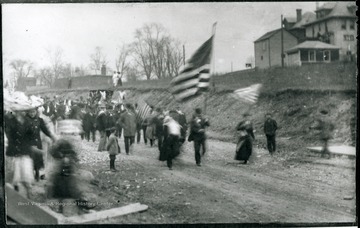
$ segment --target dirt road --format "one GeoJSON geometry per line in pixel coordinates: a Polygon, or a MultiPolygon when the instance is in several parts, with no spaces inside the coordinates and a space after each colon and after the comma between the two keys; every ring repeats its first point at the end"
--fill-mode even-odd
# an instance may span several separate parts
{"type": "Polygon", "coordinates": [[[264,149],[255,148],[252,161],[247,165],[242,165],[233,160],[235,144],[208,139],[208,151],[202,159],[202,167],[195,166],[193,147],[189,142],[185,144],[181,155],[174,161],[173,170],[168,170],[166,163],[158,161],[158,151],[156,146],[152,147],[143,143],[135,144],[134,153],[129,156],[125,155],[123,140],[119,143],[123,152],[117,157],[116,165],[120,172],[114,173],[109,171],[109,161],[107,152],[97,152],[97,143],[83,141],[76,144],[81,162],[81,167],[92,172],[99,183],[95,190],[98,197],[99,205],[96,210],[110,208],[137,202],[148,205],[149,209],[145,212],[102,221],[98,223],[138,223],[274,223],[299,223],[354,222],[356,217],[355,206],[355,176],[354,161],[346,158],[321,159],[304,151],[304,155],[308,160],[297,157],[293,159],[287,157],[283,154],[278,154],[273,157],[269,156],[264,149]],[[343,198],[350,195],[354,199],[348,200],[343,198]]]}

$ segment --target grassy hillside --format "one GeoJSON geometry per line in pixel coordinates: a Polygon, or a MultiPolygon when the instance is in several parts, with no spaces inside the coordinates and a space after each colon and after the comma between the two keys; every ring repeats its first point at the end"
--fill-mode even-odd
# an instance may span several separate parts
{"type": "MultiPolygon", "coordinates": [[[[230,73],[213,77],[213,83],[215,86],[216,91],[225,91],[234,90],[239,88],[248,86],[255,83],[262,83],[264,92],[275,92],[290,89],[304,89],[327,90],[343,90],[356,89],[356,82],[357,68],[355,63],[339,63],[337,64],[320,64],[308,65],[300,67],[279,68],[275,68],[268,70],[249,70],[230,73]]],[[[164,89],[168,88],[171,79],[163,79],[161,80],[140,81],[134,82],[129,82],[124,84],[124,88],[133,89],[164,89]]]]}
{"type": "MultiPolygon", "coordinates": [[[[300,68],[280,68],[263,71],[254,71],[236,72],[214,77],[215,87],[208,95],[206,106],[206,115],[210,118],[211,124],[209,131],[211,137],[228,141],[234,141],[236,124],[240,121],[244,112],[250,111],[255,127],[257,138],[256,143],[263,147],[265,143],[262,127],[265,112],[271,112],[279,125],[279,137],[288,139],[280,143],[288,143],[287,147],[295,150],[310,145],[319,145],[318,132],[311,128],[317,118],[325,119],[333,122],[336,128],[333,143],[340,144],[352,144],[351,131],[356,128],[350,119],[356,118],[356,97],[357,93],[356,86],[356,78],[357,70],[355,64],[339,65],[324,64],[320,65],[305,66],[300,68]],[[238,88],[248,86],[255,83],[263,83],[264,87],[257,103],[251,106],[233,99],[229,93],[238,88]]],[[[150,80],[152,81],[131,82],[124,84],[123,89],[127,89],[127,98],[129,102],[135,102],[139,100],[145,100],[152,105],[170,109],[177,105],[171,94],[166,90],[170,80],[150,80]]],[[[55,91],[43,93],[51,97],[56,94],[64,98],[76,99],[80,96],[88,97],[88,90],[75,90],[55,91]]],[[[203,96],[179,105],[190,119],[195,107],[205,108],[203,96]]]]}

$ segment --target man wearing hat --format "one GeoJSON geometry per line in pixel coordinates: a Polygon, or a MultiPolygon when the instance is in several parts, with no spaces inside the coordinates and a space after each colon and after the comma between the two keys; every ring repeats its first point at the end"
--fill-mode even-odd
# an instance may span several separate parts
{"type": "Polygon", "coordinates": [[[124,139],[125,145],[125,150],[127,155],[129,155],[130,149],[132,152],[133,148],[133,144],[135,140],[136,130],[136,116],[134,108],[131,104],[127,103],[125,106],[126,111],[120,116],[119,123],[122,126],[123,130],[124,139]]]}

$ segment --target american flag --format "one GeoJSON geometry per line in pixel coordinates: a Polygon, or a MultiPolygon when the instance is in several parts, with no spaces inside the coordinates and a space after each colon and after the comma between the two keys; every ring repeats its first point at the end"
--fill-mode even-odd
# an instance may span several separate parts
{"type": "Polygon", "coordinates": [[[136,115],[136,119],[138,123],[141,123],[150,113],[152,109],[151,108],[146,102],[140,102],[139,105],[139,109],[136,115]]]}
{"type": "Polygon", "coordinates": [[[171,93],[174,95],[175,99],[181,102],[192,98],[197,96],[203,92],[208,90],[210,82],[210,65],[213,40],[214,34],[204,43],[202,45],[193,55],[187,62],[183,69],[179,72],[181,73],[173,79],[170,84],[171,88],[170,89],[171,93]]]}
{"type": "Polygon", "coordinates": [[[236,90],[232,93],[232,97],[233,97],[238,100],[241,100],[248,103],[256,103],[257,100],[259,96],[260,90],[262,86],[262,84],[255,84],[245,88],[241,88],[236,90]]]}

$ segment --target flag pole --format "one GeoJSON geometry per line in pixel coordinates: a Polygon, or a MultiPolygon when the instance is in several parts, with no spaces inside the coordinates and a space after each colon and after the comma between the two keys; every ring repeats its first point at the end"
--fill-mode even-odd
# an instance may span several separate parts
{"type": "MultiPolygon", "coordinates": [[[[214,46],[212,43],[211,49],[210,66],[210,73],[209,88],[212,84],[212,79],[213,81],[211,74],[213,73],[214,67],[214,62],[213,58],[214,54],[214,50],[213,46],[214,46]]],[[[216,27],[217,23],[216,21],[213,25],[212,30],[212,42],[214,42],[215,35],[216,31],[216,27]]],[[[208,93],[206,93],[204,101],[204,114],[206,114],[207,103],[208,93]]]]}

